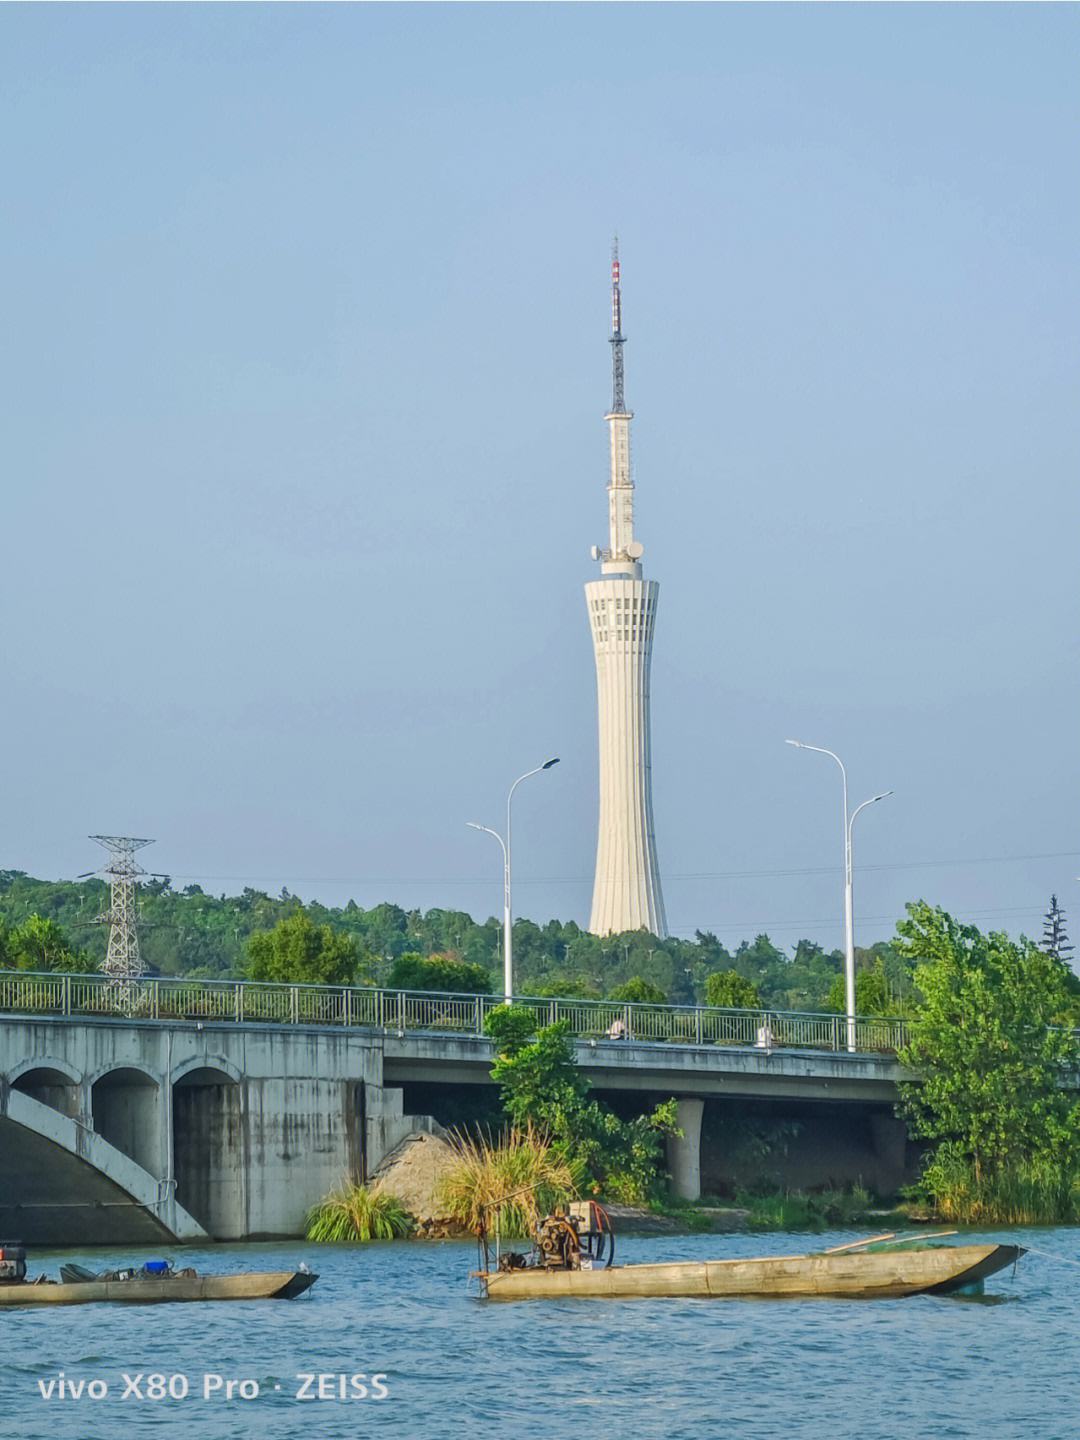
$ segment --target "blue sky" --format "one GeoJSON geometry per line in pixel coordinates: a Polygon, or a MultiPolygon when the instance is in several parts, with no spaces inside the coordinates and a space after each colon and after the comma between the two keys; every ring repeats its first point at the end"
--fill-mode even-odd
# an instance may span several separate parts
{"type": "Polygon", "coordinates": [[[0,115],[4,136],[2,302],[4,729],[0,864],[68,876],[97,862],[90,831],[157,836],[147,863],[219,891],[251,883],[339,900],[498,909],[498,854],[466,821],[498,822],[508,780],[554,752],[563,764],[519,792],[515,839],[518,912],[586,920],[596,831],[595,696],[582,586],[605,527],[608,245],[621,233],[628,374],[645,570],[662,585],[653,674],[655,814],[672,929],[840,940],[838,782],[829,761],[784,747],[788,734],[841,751],[857,798],[895,788],[857,829],[859,939],[885,937],[905,900],[920,894],[988,924],[1032,931],[1052,889],[1071,907],[1080,870],[1076,762],[1078,11],[1066,6],[4,6],[0,12],[0,115]]]}

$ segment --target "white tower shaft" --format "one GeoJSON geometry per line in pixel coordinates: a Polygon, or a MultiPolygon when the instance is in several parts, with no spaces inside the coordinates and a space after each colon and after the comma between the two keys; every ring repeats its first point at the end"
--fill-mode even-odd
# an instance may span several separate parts
{"type": "Polygon", "coordinates": [[[602,566],[602,578],[585,585],[596,664],[598,698],[600,794],[597,856],[590,930],[600,935],[644,928],[661,937],[667,933],[654,832],[651,779],[650,667],[659,584],[642,578],[642,547],[634,538],[630,432],[631,412],[624,406],[620,274],[616,248],[612,263],[613,369],[613,407],[606,417],[610,436],[609,511],[609,547],[593,551],[602,566]]]}

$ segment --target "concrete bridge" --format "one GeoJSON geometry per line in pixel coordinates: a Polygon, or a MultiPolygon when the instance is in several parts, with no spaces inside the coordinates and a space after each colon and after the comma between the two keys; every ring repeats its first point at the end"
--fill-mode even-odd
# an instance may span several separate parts
{"type": "MultiPolygon", "coordinates": [[[[135,1015],[118,1015],[100,977],[0,977],[0,1230],[36,1244],[254,1238],[300,1234],[307,1209],[347,1176],[365,1176],[406,1133],[461,1119],[489,1085],[492,1050],[481,1029],[491,997],[419,996],[404,993],[150,981],[135,1015]],[[280,1019],[261,1018],[269,1006],[281,1012],[280,1019]]],[[[626,1112],[676,1096],[683,1135],[668,1147],[674,1189],[688,1198],[723,1189],[738,1178],[740,1147],[755,1149],[755,1131],[791,1131],[768,1163],[779,1179],[802,1184],[859,1180],[885,1193],[904,1180],[910,1157],[892,1106],[901,1072],[894,1055],[812,1045],[812,1025],[835,1026],[835,1018],[532,1001],[544,1020],[562,1008],[579,1034],[577,1056],[597,1093],[626,1112]],[[671,1038],[650,1038],[664,1024],[671,1038]]]]}

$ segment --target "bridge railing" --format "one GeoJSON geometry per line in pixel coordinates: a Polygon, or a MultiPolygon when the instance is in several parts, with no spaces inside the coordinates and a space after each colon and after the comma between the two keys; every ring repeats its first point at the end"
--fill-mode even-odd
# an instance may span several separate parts
{"type": "MultiPolygon", "coordinates": [[[[0,1013],[118,1016],[153,1021],[185,1020],[367,1028],[390,1032],[434,1031],[481,1037],[487,1014],[503,1002],[497,996],[349,987],[156,977],[141,979],[134,993],[120,990],[101,973],[69,975],[0,971],[0,1013]]],[[[566,1020],[573,1035],[586,1040],[656,1044],[744,1046],[764,1051],[787,1048],[841,1052],[848,1050],[846,1017],[833,1014],[647,1004],[521,996],[514,1002],[535,1012],[538,1026],[566,1020]]],[[[895,1053],[907,1042],[904,1020],[861,1016],[855,1021],[855,1049],[862,1053],[895,1053]]]]}

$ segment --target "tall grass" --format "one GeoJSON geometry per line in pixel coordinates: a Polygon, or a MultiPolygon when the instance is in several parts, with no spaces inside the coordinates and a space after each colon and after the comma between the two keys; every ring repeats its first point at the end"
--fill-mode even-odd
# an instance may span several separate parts
{"type": "Polygon", "coordinates": [[[780,1191],[763,1195],[744,1191],[736,1193],[735,1204],[748,1210],[747,1227],[752,1230],[790,1230],[821,1231],[827,1228],[847,1226],[859,1222],[873,1203],[872,1196],[864,1187],[857,1185],[848,1190],[825,1190],[816,1192],[780,1191]]]}
{"type": "Polygon", "coordinates": [[[1080,1223],[1080,1177],[1069,1166],[1053,1161],[1020,1162],[1004,1172],[977,1175],[973,1164],[964,1157],[951,1154],[943,1146],[941,1151],[929,1162],[915,1191],[930,1200],[939,1218],[964,1224],[1046,1225],[1080,1223]]]}
{"type": "Polygon", "coordinates": [[[307,1216],[306,1237],[315,1242],[367,1242],[373,1240],[390,1240],[407,1236],[413,1228],[412,1218],[395,1196],[381,1192],[373,1193],[366,1185],[346,1182],[311,1209],[307,1216]]]}
{"type": "Polygon", "coordinates": [[[564,1205],[576,1195],[583,1178],[582,1166],[568,1160],[541,1132],[530,1125],[523,1129],[510,1129],[495,1137],[455,1132],[451,1137],[457,1160],[443,1177],[439,1187],[440,1200],[450,1216],[473,1232],[498,1230],[506,1238],[527,1238],[534,1232],[538,1220],[559,1205],[564,1205]]]}

